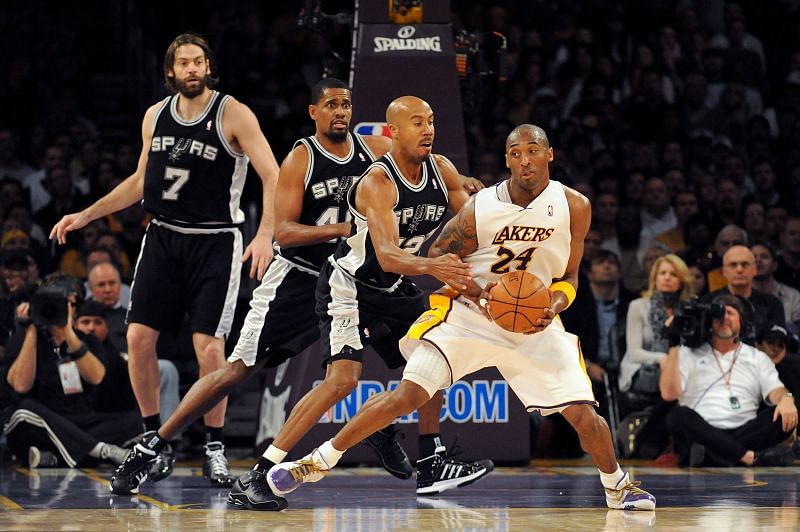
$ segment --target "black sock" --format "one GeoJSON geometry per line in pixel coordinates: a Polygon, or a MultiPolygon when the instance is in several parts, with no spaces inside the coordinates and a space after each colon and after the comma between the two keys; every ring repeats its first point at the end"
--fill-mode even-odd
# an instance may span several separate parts
{"type": "Polygon", "coordinates": [[[266,472],[276,464],[270,460],[262,456],[258,458],[258,462],[254,465],[253,470],[258,471],[266,472]]]}
{"type": "Polygon", "coordinates": [[[143,417],[144,427],[145,431],[157,431],[160,427],[161,424],[160,419],[160,415],[161,414],[157,413],[152,415],[143,417]]]}
{"type": "Polygon", "coordinates": [[[206,426],[206,443],[213,442],[218,442],[223,443],[223,438],[222,433],[223,427],[212,427],[206,426]]]}
{"type": "Polygon", "coordinates": [[[160,453],[168,443],[167,441],[159,436],[157,432],[154,433],[156,434],[150,435],[142,441],[142,445],[151,450],[155,451],[156,453],[160,453]]]}
{"type": "Polygon", "coordinates": [[[419,458],[425,458],[434,455],[437,448],[444,447],[439,433],[435,433],[431,434],[420,434],[418,439],[419,451],[419,458]]]}

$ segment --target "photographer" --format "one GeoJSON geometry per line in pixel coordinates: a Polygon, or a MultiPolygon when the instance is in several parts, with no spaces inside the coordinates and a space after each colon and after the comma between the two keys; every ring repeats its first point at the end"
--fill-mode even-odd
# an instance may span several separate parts
{"type": "Polygon", "coordinates": [[[13,403],[9,420],[4,429],[10,446],[16,456],[31,467],[62,464],[73,467],[83,463],[88,457],[120,464],[128,452],[114,444],[128,440],[140,432],[140,420],[137,415],[99,414],[93,412],[91,390],[104,379],[106,371],[101,347],[93,336],[85,336],[73,329],[73,317],[82,285],[75,279],[58,272],[47,277],[42,286],[30,299],[16,307],[20,327],[9,340],[1,376],[13,403]]]}
{"type": "Polygon", "coordinates": [[[667,416],[667,425],[673,437],[683,465],[700,466],[705,463],[726,466],[738,464],[765,466],[788,465],[795,459],[792,450],[779,442],[787,439],[797,424],[798,415],[794,399],[779,379],[777,371],[767,355],[740,340],[743,307],[740,299],[731,294],[718,294],[711,303],[724,305],[724,315],[721,309],[708,311],[711,315],[710,338],[697,347],[684,346],[687,340],[681,337],[681,319],[676,319],[670,328],[668,357],[663,365],[659,383],[662,397],[666,402],[678,399],[679,403],[667,416]],[[758,410],[763,399],[771,406],[758,410]]]}

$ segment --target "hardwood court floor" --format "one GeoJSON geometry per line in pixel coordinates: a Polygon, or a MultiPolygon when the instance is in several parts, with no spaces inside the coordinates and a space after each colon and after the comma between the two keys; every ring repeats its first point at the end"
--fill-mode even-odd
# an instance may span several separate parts
{"type": "Polygon", "coordinates": [[[7,467],[0,470],[0,530],[191,530],[276,531],[316,530],[349,532],[383,530],[501,530],[516,531],[545,530],[613,530],[636,529],[661,530],[800,530],[798,484],[800,480],[799,468],[706,468],[687,470],[669,468],[629,467],[637,479],[659,499],[657,512],[628,512],[607,510],[596,471],[593,467],[537,462],[526,468],[500,468],[472,486],[450,491],[438,497],[415,497],[413,481],[396,480],[377,468],[339,469],[319,483],[302,487],[289,496],[290,509],[278,513],[235,510],[225,506],[227,491],[207,487],[196,468],[182,467],[164,481],[143,486],[141,496],[123,497],[109,495],[107,481],[110,470],[27,469],[7,467]]]}

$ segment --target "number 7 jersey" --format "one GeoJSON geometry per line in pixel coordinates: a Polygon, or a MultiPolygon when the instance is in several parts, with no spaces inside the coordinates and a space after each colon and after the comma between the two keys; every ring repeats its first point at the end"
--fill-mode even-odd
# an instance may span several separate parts
{"type": "Polygon", "coordinates": [[[143,208],[160,219],[178,225],[188,227],[231,226],[241,224],[244,220],[244,215],[239,206],[249,160],[245,154],[236,152],[226,141],[221,122],[225,105],[232,97],[214,91],[205,110],[196,119],[189,121],[182,119],[177,112],[178,95],[167,97],[159,107],[154,118],[153,136],[150,147],[144,181],[143,208]]]}
{"type": "Polygon", "coordinates": [[[496,281],[505,273],[516,270],[524,270],[537,276],[545,286],[549,286],[554,278],[561,278],[565,273],[571,250],[570,211],[563,185],[559,182],[551,180],[545,189],[524,208],[512,203],[508,190],[509,181],[508,180],[480,191],[475,197],[475,217],[478,245],[477,250],[463,260],[472,265],[473,278],[480,287],[491,281],[496,281]]]}

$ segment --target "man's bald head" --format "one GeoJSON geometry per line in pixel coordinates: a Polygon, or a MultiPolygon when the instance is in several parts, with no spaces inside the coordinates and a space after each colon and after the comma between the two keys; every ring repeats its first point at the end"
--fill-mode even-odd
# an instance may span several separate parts
{"type": "Polygon", "coordinates": [[[430,115],[433,112],[430,106],[426,101],[414,96],[407,95],[399,97],[392,101],[387,108],[386,115],[386,120],[388,124],[396,124],[399,120],[406,119],[417,114],[424,116],[430,115]]]}
{"type": "Polygon", "coordinates": [[[523,124],[518,126],[508,135],[506,143],[506,152],[512,146],[519,143],[519,139],[522,137],[529,139],[529,140],[538,144],[545,148],[550,148],[549,141],[546,134],[542,128],[531,124],[523,124]]]}
{"type": "Polygon", "coordinates": [[[98,263],[89,272],[88,279],[91,292],[94,299],[108,307],[114,308],[118,303],[121,289],[121,281],[119,272],[113,264],[109,263],[98,263]]]}

